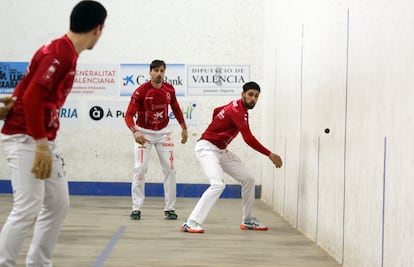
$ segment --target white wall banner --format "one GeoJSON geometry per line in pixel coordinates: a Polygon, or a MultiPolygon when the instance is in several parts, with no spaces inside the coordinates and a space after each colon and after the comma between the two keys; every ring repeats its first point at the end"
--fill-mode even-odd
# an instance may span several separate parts
{"type": "Polygon", "coordinates": [[[241,93],[243,84],[250,81],[250,66],[246,65],[188,65],[187,72],[188,95],[238,95],[241,93]]]}
{"type": "MultiPolygon", "coordinates": [[[[65,126],[71,126],[78,125],[80,121],[80,117],[81,113],[79,107],[79,102],[75,100],[67,100],[59,112],[59,117],[60,127],[65,126]]],[[[0,120],[0,128],[3,126],[4,122],[3,120],[0,120]]],[[[3,103],[1,103],[0,106],[3,106],[3,103]]]]}
{"type": "MultiPolygon", "coordinates": [[[[198,127],[200,124],[200,111],[199,104],[193,102],[187,101],[179,101],[180,106],[185,120],[188,128],[194,127],[198,127]]],[[[170,108],[170,112],[169,116],[170,120],[169,125],[176,127],[179,127],[179,124],[170,108]]]]}
{"type": "Polygon", "coordinates": [[[119,81],[118,83],[119,75],[119,64],[78,64],[77,67],[75,78],[71,93],[74,94],[102,95],[108,95],[119,96],[119,81]]]}
{"type": "MultiPolygon", "coordinates": [[[[142,84],[150,80],[149,69],[150,64],[120,64],[120,86],[121,90],[120,95],[123,96],[131,96],[133,92],[142,84]]],[[[167,82],[174,86],[176,92],[176,96],[185,96],[185,64],[166,64],[165,78],[165,82],[167,82]]]]}
{"type": "Polygon", "coordinates": [[[129,101],[125,100],[121,101],[101,101],[93,100],[88,102],[86,111],[88,119],[88,125],[95,126],[100,126],[119,127],[126,126],[124,120],[124,113],[127,108],[129,101]]]}
{"type": "Polygon", "coordinates": [[[80,117],[81,113],[79,107],[79,101],[75,100],[67,100],[63,106],[60,110],[59,115],[60,126],[71,126],[78,125],[80,120],[80,117]]]}
{"type": "MultiPolygon", "coordinates": [[[[88,125],[94,126],[115,127],[126,127],[124,119],[125,112],[130,101],[124,100],[122,101],[88,101],[87,106],[88,125]]],[[[193,102],[183,101],[181,102],[179,101],[184,117],[188,127],[198,127],[200,119],[199,109],[197,104],[193,102]]],[[[170,125],[175,127],[179,125],[175,117],[170,108],[169,109],[170,125]]]]}

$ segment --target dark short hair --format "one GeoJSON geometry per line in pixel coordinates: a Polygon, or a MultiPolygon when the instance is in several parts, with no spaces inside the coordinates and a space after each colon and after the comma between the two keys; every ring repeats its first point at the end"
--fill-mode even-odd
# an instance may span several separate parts
{"type": "Polygon", "coordinates": [[[150,71],[156,68],[158,68],[162,66],[163,66],[165,70],[166,66],[166,65],[164,61],[162,60],[153,60],[150,65],[150,71]]]}
{"type": "Polygon", "coordinates": [[[246,83],[243,85],[243,92],[245,92],[251,89],[252,89],[256,90],[260,92],[260,86],[255,82],[251,81],[246,83]]]}
{"type": "Polygon", "coordinates": [[[70,31],[77,33],[84,33],[88,32],[92,30],[99,25],[104,25],[105,20],[107,16],[107,12],[104,6],[98,2],[89,0],[85,0],[78,3],[73,9],[70,16],[70,31]]]}

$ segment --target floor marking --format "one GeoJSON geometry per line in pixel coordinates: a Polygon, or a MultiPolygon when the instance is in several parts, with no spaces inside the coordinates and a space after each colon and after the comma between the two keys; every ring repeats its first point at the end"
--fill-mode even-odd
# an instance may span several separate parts
{"type": "Polygon", "coordinates": [[[94,267],[102,267],[105,262],[105,261],[111,252],[113,248],[117,242],[121,237],[126,228],[126,226],[121,226],[117,232],[113,237],[112,239],[105,248],[93,266],[94,267]]]}

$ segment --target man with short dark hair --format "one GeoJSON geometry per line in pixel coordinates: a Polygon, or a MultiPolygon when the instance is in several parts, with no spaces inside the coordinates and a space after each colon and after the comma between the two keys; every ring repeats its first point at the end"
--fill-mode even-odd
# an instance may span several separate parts
{"type": "MultiPolygon", "coordinates": [[[[93,48],[101,36],[107,13],[106,9],[97,1],[81,1],[73,8],[70,18],[70,28],[67,34],[44,45],[33,56],[24,77],[14,90],[12,100],[15,104],[3,106],[2,112],[6,119],[1,132],[1,138],[6,158],[11,169],[11,179],[13,190],[13,207],[1,231],[0,238],[0,267],[10,267],[16,265],[16,259],[24,243],[26,236],[34,224],[33,236],[26,260],[26,266],[35,267],[52,266],[51,259],[69,204],[68,186],[63,167],[63,162],[60,149],[55,140],[59,127],[59,111],[71,89],[73,84],[78,56],[82,51],[93,48]]],[[[6,98],[3,102],[10,103],[10,99],[6,98]]]]}
{"type": "Polygon", "coordinates": [[[255,181],[249,170],[233,152],[227,150],[227,146],[240,132],[245,142],[251,147],[257,151],[269,157],[269,158],[278,169],[282,166],[282,161],[279,155],[273,153],[262,145],[253,135],[250,130],[248,118],[248,110],[253,109],[257,102],[260,92],[260,88],[258,84],[254,82],[248,82],[243,85],[243,91],[241,95],[241,99],[231,101],[229,104],[214,109],[212,122],[201,136],[197,143],[195,148],[196,156],[199,161],[204,172],[210,181],[210,186],[203,194],[190,215],[180,228],[181,231],[193,233],[203,233],[204,229],[201,226],[204,222],[212,207],[225,189],[224,176],[225,172],[241,183],[242,191],[242,207],[243,213],[240,229],[245,230],[266,230],[269,228],[260,223],[253,213],[253,207],[255,196],[255,181]]]}
{"type": "Polygon", "coordinates": [[[134,155],[135,163],[133,171],[131,188],[132,202],[132,211],[129,217],[134,220],[141,220],[141,209],[143,205],[145,197],[145,175],[148,169],[149,159],[152,147],[155,147],[161,164],[164,175],[164,193],[165,199],[164,214],[164,218],[168,220],[176,220],[178,216],[175,211],[176,195],[176,171],[174,163],[174,143],[171,138],[172,128],[168,126],[169,120],[169,115],[168,108],[170,105],[174,115],[182,129],[181,138],[181,143],[185,144],[188,138],[187,128],[181,108],[176,98],[175,89],[171,84],[164,82],[164,78],[166,66],[165,62],[161,60],[153,60],[150,65],[150,72],[151,80],[139,86],[133,93],[125,115],[125,121],[127,126],[133,134],[134,141],[134,155]],[[137,114],[137,120],[133,120],[137,114]]]}

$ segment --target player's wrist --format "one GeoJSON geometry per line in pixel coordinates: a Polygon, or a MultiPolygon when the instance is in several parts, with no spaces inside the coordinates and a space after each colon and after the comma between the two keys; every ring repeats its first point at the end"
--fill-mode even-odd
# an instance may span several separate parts
{"type": "Polygon", "coordinates": [[[133,136],[135,140],[140,139],[141,139],[143,135],[142,134],[142,133],[137,130],[134,132],[133,131],[133,136]]]}
{"type": "Polygon", "coordinates": [[[130,129],[133,134],[138,131],[139,131],[139,128],[135,125],[131,127],[130,128],[130,129]]]}
{"type": "Polygon", "coordinates": [[[182,129],[183,130],[187,130],[187,127],[185,123],[184,123],[180,124],[180,125],[182,129]]]}
{"type": "Polygon", "coordinates": [[[48,140],[45,136],[44,138],[36,139],[36,145],[40,147],[48,147],[48,140]]]}

